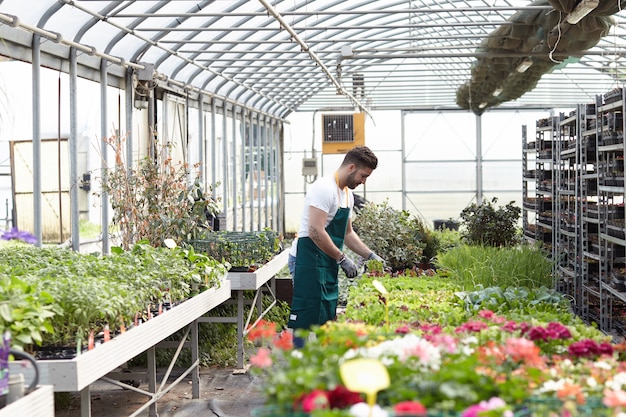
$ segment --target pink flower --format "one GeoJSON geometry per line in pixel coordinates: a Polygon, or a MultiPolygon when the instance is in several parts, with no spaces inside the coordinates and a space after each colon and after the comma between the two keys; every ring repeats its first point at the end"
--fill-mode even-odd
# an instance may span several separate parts
{"type": "Polygon", "coordinates": [[[263,368],[268,368],[272,366],[273,362],[271,356],[271,351],[266,347],[262,347],[258,349],[257,354],[250,358],[251,365],[256,367],[263,368]]]}
{"type": "Polygon", "coordinates": [[[568,348],[569,353],[577,357],[594,357],[602,355],[613,355],[613,348],[608,342],[603,342],[599,344],[595,341],[591,339],[585,339],[572,343],[568,348]]]}
{"type": "Polygon", "coordinates": [[[518,325],[515,321],[511,320],[509,320],[503,324],[502,329],[505,331],[512,333],[520,329],[518,325]]]}
{"type": "Polygon", "coordinates": [[[402,326],[397,328],[395,331],[396,334],[407,334],[410,332],[410,328],[406,325],[404,325],[402,326]]]}
{"type": "Polygon", "coordinates": [[[406,415],[414,416],[421,415],[426,415],[427,411],[423,404],[417,401],[404,401],[397,403],[394,407],[394,415],[399,417],[406,415]]]}
{"type": "Polygon", "coordinates": [[[617,390],[605,389],[603,393],[604,394],[603,403],[606,406],[610,408],[626,407],[626,392],[622,390],[617,390]]]}
{"type": "Polygon", "coordinates": [[[490,310],[481,310],[478,315],[482,318],[488,319],[488,320],[493,318],[496,317],[496,316],[494,312],[490,310]]]}
{"type": "Polygon", "coordinates": [[[513,412],[506,409],[506,403],[501,399],[497,397],[494,397],[487,401],[482,401],[478,404],[472,405],[462,412],[461,417],[477,417],[481,416],[483,412],[494,410],[498,410],[502,409],[502,413],[498,415],[505,417],[513,417],[513,412]]]}
{"type": "Polygon", "coordinates": [[[466,332],[474,332],[476,333],[481,331],[482,330],[487,328],[488,326],[487,324],[481,321],[469,321],[455,329],[455,332],[459,333],[466,332]]]}
{"type": "Polygon", "coordinates": [[[552,322],[547,325],[547,329],[549,333],[551,338],[556,339],[568,339],[572,337],[571,333],[568,328],[560,323],[552,322]]]}
{"type": "Polygon", "coordinates": [[[330,406],[328,395],[325,391],[316,389],[309,393],[303,396],[301,402],[303,412],[311,412],[314,410],[324,409],[328,409],[330,406]]]}

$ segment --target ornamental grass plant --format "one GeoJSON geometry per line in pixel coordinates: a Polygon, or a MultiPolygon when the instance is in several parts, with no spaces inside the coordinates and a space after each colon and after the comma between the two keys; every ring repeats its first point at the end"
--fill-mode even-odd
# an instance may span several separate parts
{"type": "Polygon", "coordinates": [[[436,266],[440,274],[448,276],[462,288],[468,290],[498,286],[503,288],[516,287],[536,288],[541,287],[553,288],[552,263],[538,246],[523,244],[509,247],[498,247],[478,245],[457,245],[437,256],[436,266]]]}

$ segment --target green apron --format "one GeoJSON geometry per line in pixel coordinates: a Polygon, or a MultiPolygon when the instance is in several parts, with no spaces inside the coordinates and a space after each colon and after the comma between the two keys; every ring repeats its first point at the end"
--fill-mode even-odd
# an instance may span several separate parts
{"type": "MultiPolygon", "coordinates": [[[[309,237],[298,238],[292,305],[288,325],[291,329],[308,328],[312,325],[321,324],[336,318],[336,311],[338,295],[338,270],[339,266],[336,261],[321,251],[309,237]]],[[[342,251],[343,243],[349,219],[350,209],[340,207],[326,229],[334,244],[342,251]]]]}

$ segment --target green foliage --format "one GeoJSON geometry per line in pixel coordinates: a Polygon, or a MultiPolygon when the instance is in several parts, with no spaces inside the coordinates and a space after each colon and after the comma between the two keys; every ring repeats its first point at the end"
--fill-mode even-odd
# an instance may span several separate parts
{"type": "Polygon", "coordinates": [[[0,281],[0,335],[9,330],[12,341],[10,347],[23,350],[26,345],[42,344],[44,334],[53,332],[54,330],[49,321],[59,310],[53,303],[53,298],[48,292],[38,291],[36,286],[28,283],[14,276],[3,275],[0,281]]]}
{"type": "Polygon", "coordinates": [[[491,202],[484,202],[479,205],[474,203],[467,207],[461,212],[462,236],[468,243],[478,245],[485,245],[497,247],[514,245],[519,242],[520,238],[516,225],[519,220],[521,212],[521,208],[515,206],[513,201],[509,202],[506,206],[496,208],[495,205],[498,199],[494,197],[491,202]]]}
{"type": "MultiPolygon", "coordinates": [[[[24,304],[32,304],[31,309],[37,308],[38,304],[52,304],[53,315],[42,311],[42,316],[55,332],[44,334],[42,344],[72,346],[78,338],[85,342],[91,330],[98,334],[107,323],[113,332],[123,325],[127,328],[132,324],[137,313],[146,312],[148,307],[166,301],[173,303],[182,301],[190,296],[195,287],[201,288],[219,285],[220,280],[226,273],[226,268],[210,257],[180,248],[155,248],[144,242],[140,242],[127,251],[113,247],[111,255],[83,254],[60,248],[39,248],[27,246],[11,246],[0,249],[0,274],[11,284],[6,291],[7,302],[14,310],[24,304]],[[23,301],[17,294],[18,288],[29,297],[23,301]],[[46,288],[46,293],[41,292],[36,288],[46,288]]],[[[34,343],[39,341],[33,336],[34,343]]]]}
{"type": "Polygon", "coordinates": [[[412,216],[409,212],[397,210],[389,206],[388,202],[377,204],[369,202],[365,204],[360,210],[353,223],[355,229],[363,241],[374,251],[386,261],[388,266],[395,270],[410,269],[424,263],[428,263],[438,250],[438,243],[432,233],[419,218],[412,216]]]}
{"type": "Polygon", "coordinates": [[[498,286],[503,288],[512,287],[521,287],[534,288],[543,287],[552,288],[552,264],[539,247],[524,244],[514,247],[500,247],[460,245],[438,255],[436,265],[442,274],[448,275],[464,289],[468,290],[498,286]]]}
{"type": "MultiPolygon", "coordinates": [[[[464,309],[463,303],[454,295],[460,288],[451,280],[434,277],[423,277],[417,278],[400,276],[401,277],[376,277],[391,294],[387,298],[389,309],[389,321],[395,326],[407,323],[420,322],[443,323],[447,325],[457,325],[467,320],[468,315],[464,309]]],[[[385,321],[385,307],[380,295],[374,288],[372,284],[373,278],[363,277],[355,287],[351,288],[349,301],[347,305],[345,314],[340,319],[350,321],[354,320],[381,327],[385,321]]]]}
{"type": "Polygon", "coordinates": [[[547,317],[551,320],[560,316],[559,324],[575,324],[575,316],[571,314],[571,306],[569,300],[556,291],[543,287],[532,289],[521,287],[491,287],[483,289],[477,289],[473,291],[459,292],[455,295],[463,300],[465,309],[471,316],[482,310],[490,310],[497,314],[505,314],[512,319],[526,319],[530,317],[540,320],[547,317]]]}
{"type": "Polygon", "coordinates": [[[196,251],[205,253],[211,257],[228,263],[232,269],[242,270],[255,269],[270,261],[281,249],[281,244],[280,235],[276,232],[268,228],[258,231],[243,232],[239,231],[212,231],[206,230],[199,232],[196,238],[185,242],[187,246],[195,247],[196,251]]]}
{"type": "Polygon", "coordinates": [[[139,161],[135,169],[124,162],[122,142],[115,138],[105,139],[113,149],[116,156],[116,163],[114,167],[107,169],[105,175],[101,178],[102,190],[108,193],[114,213],[112,223],[118,227],[121,234],[123,248],[127,249],[141,240],[147,240],[152,246],[161,247],[165,238],[172,238],[179,244],[186,240],[193,238],[200,229],[208,227],[206,213],[216,215],[219,211],[217,202],[203,191],[200,181],[200,173],[197,171],[194,181],[189,181],[192,168],[197,169],[197,165],[190,167],[185,163],[175,163],[171,157],[171,145],[155,149],[155,157],[147,156],[139,161]]]}
{"type": "Polygon", "coordinates": [[[438,253],[445,252],[453,248],[462,244],[462,238],[460,232],[446,228],[441,230],[437,229],[432,232],[436,239],[438,243],[438,253]]]}

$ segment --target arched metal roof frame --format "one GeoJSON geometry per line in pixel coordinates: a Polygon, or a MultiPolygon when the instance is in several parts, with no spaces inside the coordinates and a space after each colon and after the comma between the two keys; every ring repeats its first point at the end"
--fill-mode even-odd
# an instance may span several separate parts
{"type": "MultiPolygon", "coordinates": [[[[83,75],[95,74],[98,58],[108,61],[114,79],[124,72],[112,67],[142,68],[144,63],[155,64],[159,82],[210,95],[281,118],[294,111],[310,111],[327,108],[395,109],[459,108],[455,101],[457,89],[471,78],[472,64],[482,56],[492,56],[494,52],[482,53],[480,45],[499,27],[514,25],[510,20],[516,13],[551,9],[550,4],[513,0],[490,1],[484,0],[445,1],[423,0],[351,0],[263,1],[121,0],[38,0],[36,4],[19,0],[0,0],[0,34],[5,44],[0,53],[16,59],[26,59],[24,31],[55,41],[43,44],[44,53],[64,59],[63,49],[53,43],[75,48],[83,54],[78,59],[83,75]],[[351,94],[354,74],[361,74],[366,85],[358,98],[351,94]],[[342,57],[342,47],[351,47],[351,53],[342,57]],[[23,50],[8,48],[17,45],[23,50]]],[[[566,66],[558,66],[543,76],[535,88],[516,100],[500,104],[511,107],[562,107],[576,104],[618,83],[625,75],[623,58],[626,53],[626,12],[619,10],[613,17],[616,23],[609,34],[566,66]]],[[[522,53],[501,54],[512,60],[521,60],[522,53]]],[[[625,4],[624,0],[600,0],[601,4],[625,4]]],[[[123,87],[123,81],[111,81],[123,87]]]]}

